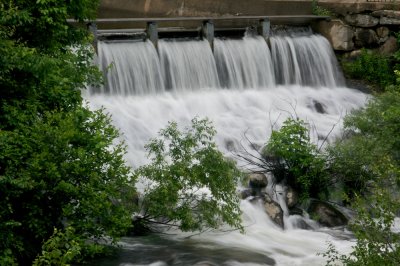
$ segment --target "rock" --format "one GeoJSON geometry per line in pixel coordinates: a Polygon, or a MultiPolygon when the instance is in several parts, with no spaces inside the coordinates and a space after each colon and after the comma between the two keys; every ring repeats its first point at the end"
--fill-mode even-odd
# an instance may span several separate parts
{"type": "Polygon", "coordinates": [[[355,32],[355,42],[357,46],[364,47],[370,47],[378,44],[379,39],[375,31],[371,29],[369,29],[357,28],[355,32]]]}
{"type": "Polygon", "coordinates": [[[372,12],[371,15],[375,17],[382,18],[384,17],[389,18],[400,19],[400,11],[392,10],[377,10],[372,12]]]}
{"type": "Polygon", "coordinates": [[[376,29],[376,32],[379,39],[379,43],[384,43],[389,37],[389,29],[386,27],[380,27],[376,29]]]}
{"type": "Polygon", "coordinates": [[[288,208],[291,208],[295,206],[298,202],[298,193],[295,191],[290,187],[287,190],[286,197],[286,201],[288,208]]]}
{"type": "Polygon", "coordinates": [[[353,26],[362,27],[373,27],[379,24],[379,19],[375,17],[369,15],[361,14],[350,14],[345,16],[345,21],[349,24],[353,26]]]}
{"type": "Polygon", "coordinates": [[[249,188],[241,190],[239,195],[241,199],[245,199],[249,197],[254,196],[255,194],[253,190],[249,188]]]}
{"type": "Polygon", "coordinates": [[[317,26],[316,31],[320,33],[329,40],[334,50],[349,51],[353,49],[354,47],[353,39],[354,33],[351,26],[345,25],[341,20],[337,20],[325,21],[320,22],[317,26]]]}
{"type": "Polygon", "coordinates": [[[260,173],[253,173],[248,176],[249,182],[249,186],[252,188],[262,188],[267,186],[268,185],[268,181],[266,176],[264,174],[260,173]]]}
{"type": "Polygon", "coordinates": [[[303,216],[304,211],[301,208],[295,207],[291,208],[289,210],[289,215],[296,215],[303,216]]]}
{"type": "Polygon", "coordinates": [[[283,211],[279,204],[274,201],[266,194],[264,194],[264,209],[265,211],[269,216],[273,222],[282,228],[284,228],[283,215],[283,211]]]}
{"type": "Polygon", "coordinates": [[[362,51],[361,49],[357,49],[345,54],[344,57],[347,59],[355,59],[359,57],[361,55],[362,51]]]}
{"type": "Polygon", "coordinates": [[[395,37],[391,36],[390,36],[386,42],[378,49],[379,53],[383,55],[391,55],[397,51],[399,47],[398,46],[397,40],[395,37]]]}
{"type": "Polygon", "coordinates": [[[310,205],[308,209],[308,212],[313,219],[317,221],[321,224],[325,226],[331,227],[340,226],[346,225],[348,222],[348,220],[345,215],[332,205],[332,204],[318,200],[311,200],[310,205]]]}
{"type": "Polygon", "coordinates": [[[321,114],[325,114],[326,113],[325,108],[326,106],[323,104],[315,100],[313,100],[314,109],[319,113],[321,114]]]}
{"type": "Polygon", "coordinates": [[[400,11],[390,10],[379,10],[371,13],[372,16],[380,18],[380,19],[379,23],[382,25],[400,25],[400,11]]]}
{"type": "Polygon", "coordinates": [[[400,19],[396,18],[381,17],[380,20],[380,24],[383,25],[400,25],[400,19]]]}

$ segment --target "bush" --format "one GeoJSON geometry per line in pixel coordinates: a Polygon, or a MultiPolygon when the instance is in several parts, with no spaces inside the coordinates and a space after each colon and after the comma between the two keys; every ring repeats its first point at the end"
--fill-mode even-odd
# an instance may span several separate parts
{"type": "Polygon", "coordinates": [[[348,255],[340,255],[332,244],[324,255],[328,260],[327,265],[334,265],[338,261],[346,265],[400,265],[400,236],[398,232],[392,231],[396,216],[400,213],[400,197],[399,193],[400,177],[400,91],[398,86],[391,86],[383,93],[370,100],[366,107],[353,112],[345,118],[345,129],[350,132],[346,139],[333,146],[330,151],[333,172],[337,174],[345,185],[348,201],[357,213],[350,226],[356,237],[357,241],[352,252],[348,255]]]}
{"type": "Polygon", "coordinates": [[[362,195],[369,190],[368,185],[370,181],[375,181],[378,175],[374,171],[374,164],[387,156],[398,166],[400,159],[400,138],[398,132],[400,132],[400,93],[397,87],[388,88],[386,92],[371,99],[365,108],[354,111],[344,119],[344,125],[347,135],[344,139],[340,140],[333,146],[329,148],[330,160],[331,163],[330,168],[332,173],[343,183],[348,198],[352,199],[355,194],[362,195]]]}
{"type": "Polygon", "coordinates": [[[302,200],[310,197],[319,198],[323,198],[327,196],[327,177],[324,170],[325,164],[324,158],[320,155],[316,146],[311,143],[308,130],[303,120],[289,118],[284,122],[282,127],[277,131],[273,131],[263,153],[269,163],[271,163],[270,170],[275,177],[278,183],[283,182],[299,192],[302,200]]]}
{"type": "Polygon", "coordinates": [[[387,86],[395,83],[395,78],[393,74],[394,66],[390,57],[381,55],[375,52],[370,51],[365,49],[362,49],[361,55],[353,61],[342,61],[342,66],[345,74],[351,78],[365,80],[377,86],[381,89],[383,89],[387,86]]]}
{"type": "Polygon", "coordinates": [[[204,230],[210,228],[217,228],[225,223],[241,230],[239,200],[236,194],[236,187],[240,174],[233,161],[225,158],[217,148],[212,139],[216,132],[208,120],[200,120],[196,118],[192,121],[192,126],[181,131],[175,122],[171,122],[166,128],[160,131],[160,138],[153,139],[146,147],[151,158],[151,163],[138,169],[135,174],[139,177],[144,177],[151,183],[144,192],[142,206],[142,217],[139,221],[149,223],[162,224],[177,227],[183,231],[204,230]]]}

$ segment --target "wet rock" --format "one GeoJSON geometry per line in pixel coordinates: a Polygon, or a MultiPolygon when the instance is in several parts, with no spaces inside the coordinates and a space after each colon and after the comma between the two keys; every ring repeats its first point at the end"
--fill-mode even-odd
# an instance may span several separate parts
{"type": "Polygon", "coordinates": [[[295,191],[290,187],[287,190],[286,197],[286,201],[288,208],[291,208],[295,206],[298,202],[298,193],[295,191]]]}
{"type": "Polygon", "coordinates": [[[315,100],[313,100],[314,109],[319,113],[321,114],[325,114],[326,113],[325,108],[325,106],[321,103],[315,100]]]}
{"type": "Polygon", "coordinates": [[[300,208],[294,207],[292,208],[290,208],[289,211],[289,215],[296,215],[303,216],[304,211],[300,208]]]}
{"type": "Polygon", "coordinates": [[[379,43],[384,43],[389,37],[389,32],[390,32],[388,28],[386,27],[380,27],[376,29],[376,32],[379,39],[379,43]]]}
{"type": "Polygon", "coordinates": [[[317,32],[321,33],[325,37],[329,40],[334,50],[347,51],[351,51],[354,47],[353,39],[354,33],[352,27],[344,24],[341,20],[324,21],[318,24],[317,28],[317,32]]]}
{"type": "Polygon", "coordinates": [[[248,188],[246,189],[241,190],[239,195],[241,199],[246,199],[250,197],[255,195],[254,191],[252,189],[248,188]]]}
{"type": "Polygon", "coordinates": [[[348,221],[347,217],[333,205],[329,203],[318,200],[311,200],[310,205],[308,209],[308,212],[313,219],[317,221],[324,226],[333,227],[347,225],[348,221]]]}
{"type": "Polygon", "coordinates": [[[395,37],[391,36],[392,37],[389,37],[387,41],[378,49],[379,53],[383,55],[391,55],[397,51],[399,47],[398,46],[397,40],[395,37]]]}
{"type": "Polygon", "coordinates": [[[361,14],[349,14],[345,16],[345,20],[348,24],[359,27],[373,27],[379,24],[379,19],[375,17],[369,15],[361,14]]]}
{"type": "Polygon", "coordinates": [[[262,188],[267,186],[268,185],[268,181],[266,176],[264,174],[260,173],[253,173],[248,176],[249,182],[249,186],[252,188],[262,188]]]}
{"type": "Polygon", "coordinates": [[[373,46],[377,44],[379,39],[375,31],[371,29],[369,29],[357,28],[355,32],[355,43],[357,46],[364,47],[369,47],[373,46]]]}
{"type": "Polygon", "coordinates": [[[279,204],[274,201],[266,194],[264,196],[264,209],[273,222],[282,228],[284,228],[283,213],[283,211],[279,204]]]}

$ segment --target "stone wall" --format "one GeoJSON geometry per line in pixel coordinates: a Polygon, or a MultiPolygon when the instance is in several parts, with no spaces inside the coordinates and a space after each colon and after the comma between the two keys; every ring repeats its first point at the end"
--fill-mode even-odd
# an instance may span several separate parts
{"type": "Polygon", "coordinates": [[[400,26],[400,11],[394,10],[397,6],[391,10],[385,9],[391,7],[387,5],[377,5],[376,7],[368,6],[368,8],[350,8],[346,9],[342,6],[335,8],[333,6],[329,9],[335,11],[335,18],[330,21],[322,21],[313,26],[314,31],[324,35],[331,43],[334,50],[357,54],[359,49],[363,48],[374,49],[385,55],[389,55],[396,51],[398,47],[395,33],[399,32],[400,26]]]}

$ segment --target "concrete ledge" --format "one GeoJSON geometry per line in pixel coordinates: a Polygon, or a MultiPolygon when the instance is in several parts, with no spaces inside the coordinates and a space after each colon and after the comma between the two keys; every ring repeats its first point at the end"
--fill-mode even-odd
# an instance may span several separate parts
{"type": "Polygon", "coordinates": [[[168,0],[102,0],[100,5],[98,17],[103,18],[144,17],[192,17],[205,16],[209,17],[230,16],[238,15],[242,16],[271,15],[312,15],[312,9],[311,0],[291,0],[281,1],[259,0],[168,0]]]}

